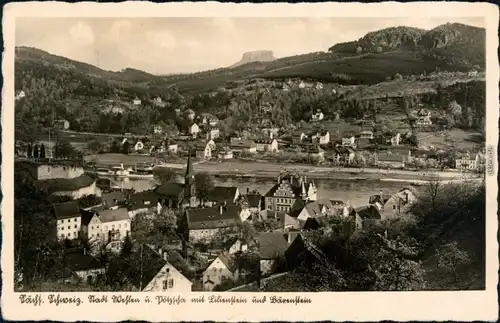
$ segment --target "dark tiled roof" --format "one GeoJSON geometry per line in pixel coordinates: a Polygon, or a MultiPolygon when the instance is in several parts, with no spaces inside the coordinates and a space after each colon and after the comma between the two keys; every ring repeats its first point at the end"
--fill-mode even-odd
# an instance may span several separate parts
{"type": "Polygon", "coordinates": [[[88,225],[95,214],[95,213],[91,211],[81,210],[81,224],[82,226],[86,226],[88,225]]]}
{"type": "Polygon", "coordinates": [[[275,259],[280,256],[284,254],[288,247],[288,243],[283,233],[281,232],[265,232],[259,234],[260,259],[263,260],[275,259]]]}
{"type": "Polygon", "coordinates": [[[130,198],[131,206],[130,204],[129,210],[135,210],[145,208],[149,208],[154,207],[157,205],[158,199],[157,195],[152,191],[144,191],[133,194],[130,198]]]}
{"type": "Polygon", "coordinates": [[[219,206],[207,208],[191,209],[186,210],[186,214],[189,230],[223,228],[235,226],[240,222],[239,214],[241,210],[241,207],[237,205],[231,205],[223,206],[219,206]]]}
{"type": "Polygon", "coordinates": [[[365,206],[357,208],[355,210],[360,217],[364,220],[365,219],[381,219],[381,215],[377,207],[373,205],[367,205],[369,206],[365,206]]]}
{"type": "Polygon", "coordinates": [[[256,138],[255,143],[260,144],[270,144],[276,139],[264,138],[259,138],[261,139],[257,139],[256,138]]]}
{"type": "Polygon", "coordinates": [[[105,194],[102,195],[102,201],[103,205],[110,207],[124,204],[126,200],[125,194],[123,192],[119,191],[114,191],[116,192],[112,192],[105,194]]]}
{"type": "Polygon", "coordinates": [[[161,196],[172,197],[176,197],[176,198],[182,195],[184,191],[184,186],[178,183],[170,182],[162,185],[157,188],[155,192],[159,195],[161,196]]]}
{"type": "Polygon", "coordinates": [[[126,208],[117,208],[119,209],[105,210],[99,212],[99,217],[101,221],[101,222],[105,223],[106,222],[112,222],[117,221],[126,220],[130,219],[128,212],[126,208]]]}
{"type": "MultiPolygon", "coordinates": [[[[272,197],[279,187],[282,182],[287,180],[290,184],[292,190],[295,195],[295,197],[300,197],[301,191],[300,176],[299,176],[292,174],[287,174],[285,175],[280,177],[279,183],[274,185],[266,194],[265,196],[268,197],[272,197]]],[[[311,186],[312,181],[305,180],[305,186],[306,193],[309,189],[310,184],[311,186]]]]}
{"type": "Polygon", "coordinates": [[[230,143],[231,147],[234,148],[251,148],[256,146],[254,141],[253,140],[249,140],[241,139],[231,138],[230,143]]]}
{"type": "Polygon", "coordinates": [[[248,194],[246,196],[249,206],[249,207],[254,208],[259,207],[261,202],[262,196],[259,194],[248,194]]]}
{"type": "Polygon", "coordinates": [[[53,206],[56,218],[58,219],[62,219],[81,216],[80,210],[77,202],[73,201],[70,202],[55,204],[53,206]]]}
{"type": "Polygon", "coordinates": [[[96,258],[89,254],[84,254],[84,250],[77,250],[75,251],[70,251],[65,254],[65,262],[67,267],[74,272],[81,271],[98,269],[105,268],[96,258]]]}
{"type": "Polygon", "coordinates": [[[238,187],[215,186],[208,195],[208,200],[212,202],[218,202],[222,203],[225,202],[229,203],[233,203],[236,194],[237,188],[238,187]]]}

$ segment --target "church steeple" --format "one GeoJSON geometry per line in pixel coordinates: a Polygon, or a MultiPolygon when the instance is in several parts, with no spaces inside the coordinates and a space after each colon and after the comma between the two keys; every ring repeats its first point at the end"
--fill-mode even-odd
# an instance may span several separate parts
{"type": "Polygon", "coordinates": [[[192,152],[190,148],[188,151],[188,158],[185,176],[184,196],[188,203],[192,206],[194,206],[196,197],[195,190],[195,180],[191,158],[191,154],[192,152]]]}

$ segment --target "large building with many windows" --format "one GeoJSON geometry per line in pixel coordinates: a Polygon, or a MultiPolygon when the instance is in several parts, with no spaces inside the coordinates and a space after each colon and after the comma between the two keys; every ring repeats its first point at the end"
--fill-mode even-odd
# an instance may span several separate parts
{"type": "Polygon", "coordinates": [[[317,201],[317,188],[313,181],[308,180],[306,176],[301,176],[297,174],[287,174],[278,176],[277,183],[269,190],[265,196],[265,208],[270,211],[281,212],[285,212],[289,213],[295,209],[299,208],[309,201],[317,201]]]}

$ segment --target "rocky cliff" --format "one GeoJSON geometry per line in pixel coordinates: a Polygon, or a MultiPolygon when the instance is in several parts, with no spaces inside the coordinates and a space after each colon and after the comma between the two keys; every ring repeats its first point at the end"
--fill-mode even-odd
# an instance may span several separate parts
{"type": "Polygon", "coordinates": [[[267,62],[275,60],[275,58],[272,51],[268,50],[256,50],[258,51],[245,52],[242,57],[240,61],[232,65],[231,68],[232,68],[245,64],[253,62],[267,62]]]}

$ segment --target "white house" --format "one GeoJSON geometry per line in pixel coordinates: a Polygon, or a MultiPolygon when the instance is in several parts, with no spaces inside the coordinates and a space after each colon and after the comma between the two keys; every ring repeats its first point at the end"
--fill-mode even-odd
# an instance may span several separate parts
{"type": "Polygon", "coordinates": [[[324,130],[316,132],[314,135],[311,135],[311,138],[313,142],[314,143],[322,145],[328,144],[330,141],[330,134],[328,131],[324,130]]]}
{"type": "Polygon", "coordinates": [[[237,279],[238,273],[235,265],[229,255],[222,253],[213,261],[203,273],[203,290],[208,291],[213,291],[214,287],[228,280],[232,280],[233,281],[237,279]]]}
{"type": "Polygon", "coordinates": [[[480,159],[479,154],[475,153],[471,153],[467,152],[468,153],[458,153],[455,160],[455,167],[458,169],[465,169],[474,170],[478,168],[480,159]]]}
{"type": "Polygon", "coordinates": [[[58,239],[62,240],[67,239],[71,240],[74,239],[78,239],[81,225],[81,213],[77,202],[71,201],[72,202],[61,203],[53,205],[54,213],[57,220],[57,235],[58,239]]]}
{"type": "Polygon", "coordinates": [[[311,120],[312,122],[316,122],[320,121],[324,119],[324,115],[321,110],[317,110],[312,116],[311,120]]]}
{"type": "Polygon", "coordinates": [[[18,92],[15,97],[15,100],[19,100],[25,97],[26,96],[24,91],[22,90],[18,92]]]}
{"type": "Polygon", "coordinates": [[[259,139],[255,140],[256,148],[257,151],[264,152],[278,152],[278,142],[276,139],[272,139],[265,138],[263,139],[259,139]]]}
{"type": "Polygon", "coordinates": [[[160,249],[154,250],[150,245],[141,245],[135,249],[130,258],[137,259],[131,263],[142,265],[130,266],[125,273],[131,283],[135,286],[138,291],[145,292],[165,292],[180,293],[191,292],[192,288],[192,282],[187,278],[176,268],[168,261],[168,252],[160,249]]]}
{"type": "Polygon", "coordinates": [[[315,86],[316,90],[322,90],[324,87],[322,83],[321,82],[317,82],[315,86]]]}
{"type": "Polygon", "coordinates": [[[162,126],[159,125],[155,125],[153,129],[153,132],[156,134],[161,134],[163,133],[163,129],[162,126]]]}
{"type": "Polygon", "coordinates": [[[356,148],[356,139],[354,135],[349,133],[342,135],[342,146],[348,146],[346,147],[356,148]]]}
{"type": "Polygon", "coordinates": [[[105,210],[98,212],[100,219],[102,223],[103,234],[103,238],[108,241],[113,240],[123,240],[130,233],[131,227],[131,221],[130,217],[126,208],[119,208],[115,209],[105,210]]]}
{"type": "Polygon", "coordinates": [[[140,140],[139,140],[135,143],[134,147],[134,151],[139,152],[137,151],[142,151],[143,148],[144,150],[144,143],[140,140]]]}
{"type": "Polygon", "coordinates": [[[224,230],[234,228],[241,222],[240,215],[242,208],[238,205],[231,205],[223,205],[205,208],[193,209],[187,209],[185,213],[189,242],[195,243],[201,240],[210,240],[219,233],[224,230]]]}
{"type": "Polygon", "coordinates": [[[196,156],[197,158],[206,159],[210,159],[212,156],[212,150],[211,146],[208,142],[204,144],[197,145],[196,150],[196,156]]]}
{"type": "Polygon", "coordinates": [[[194,136],[196,136],[200,131],[200,130],[199,126],[195,123],[194,123],[189,126],[188,127],[188,133],[194,136]]]}
{"type": "Polygon", "coordinates": [[[137,106],[141,105],[141,100],[137,98],[135,98],[132,102],[133,105],[137,106]]]}
{"type": "Polygon", "coordinates": [[[81,227],[82,235],[86,236],[90,241],[97,240],[101,240],[103,237],[103,232],[102,223],[97,213],[90,210],[88,211],[82,211],[82,222],[81,227]]]}

